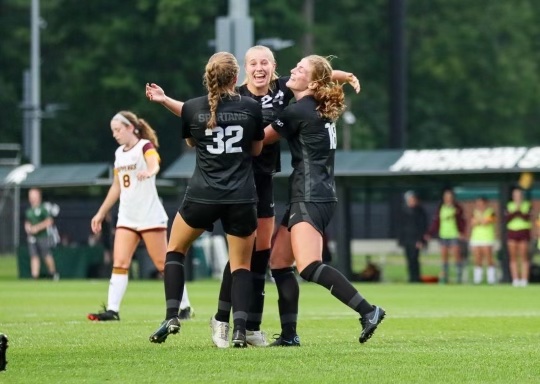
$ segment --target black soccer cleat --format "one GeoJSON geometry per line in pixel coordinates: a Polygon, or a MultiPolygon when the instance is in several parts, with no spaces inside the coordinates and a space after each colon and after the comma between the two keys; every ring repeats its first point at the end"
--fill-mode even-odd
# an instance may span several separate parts
{"type": "Polygon", "coordinates": [[[274,335],[274,337],[275,341],[270,344],[269,343],[269,347],[274,347],[278,346],[287,347],[298,347],[302,344],[300,344],[300,339],[298,335],[294,335],[294,336],[290,338],[286,338],[281,334],[276,334],[278,335],[274,335]]]}
{"type": "Polygon", "coordinates": [[[237,330],[233,332],[233,337],[232,335],[231,343],[234,348],[246,348],[247,344],[245,332],[239,331],[241,330],[237,330]]]}
{"type": "Polygon", "coordinates": [[[360,318],[360,322],[362,327],[362,331],[359,340],[360,343],[364,343],[370,339],[378,326],[382,321],[385,317],[386,313],[383,308],[377,306],[373,306],[373,311],[360,318]]]}
{"type": "Polygon", "coordinates": [[[1,333],[0,334],[0,371],[2,371],[6,370],[7,361],[6,356],[6,351],[8,347],[8,339],[6,335],[1,333]]]}
{"type": "Polygon", "coordinates": [[[119,315],[119,313],[111,310],[107,310],[105,306],[104,305],[103,310],[103,311],[96,313],[91,313],[87,315],[87,318],[92,321],[118,321],[120,320],[119,315]]]}
{"type": "Polygon", "coordinates": [[[171,334],[177,334],[180,329],[180,323],[178,317],[174,317],[163,321],[156,331],[149,337],[150,342],[155,343],[162,343],[166,341],[167,337],[171,334]]]}
{"type": "Polygon", "coordinates": [[[193,309],[190,307],[188,307],[180,310],[178,318],[181,320],[189,320],[195,317],[195,313],[193,309]]]}

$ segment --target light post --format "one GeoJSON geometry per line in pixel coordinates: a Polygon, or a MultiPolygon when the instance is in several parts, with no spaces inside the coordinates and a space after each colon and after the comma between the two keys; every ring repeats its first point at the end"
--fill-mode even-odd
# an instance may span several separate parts
{"type": "Polygon", "coordinates": [[[40,15],[40,4],[39,0],[32,0],[31,7],[31,50],[30,55],[31,71],[30,75],[31,83],[30,93],[31,93],[30,117],[31,121],[30,127],[31,137],[31,163],[38,168],[41,164],[41,111],[40,88],[40,15]]]}

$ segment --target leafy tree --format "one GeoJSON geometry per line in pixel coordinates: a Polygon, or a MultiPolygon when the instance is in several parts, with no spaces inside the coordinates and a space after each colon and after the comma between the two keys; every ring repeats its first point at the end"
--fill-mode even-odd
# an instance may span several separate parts
{"type": "MultiPolygon", "coordinates": [[[[129,109],[146,118],[159,133],[164,168],[177,158],[182,148],[179,129],[179,119],[160,106],[146,100],[143,89],[146,82],[159,83],[171,97],[185,99],[201,95],[204,65],[214,49],[207,43],[215,38],[215,18],[228,13],[227,1],[193,0],[134,0],[129,2],[60,0],[41,1],[41,14],[47,25],[41,32],[42,104],[63,103],[69,108],[59,111],[54,118],[42,120],[42,163],[102,161],[112,161],[115,144],[109,130],[109,119],[118,110],[129,109]]],[[[535,128],[540,119],[537,103],[540,54],[540,2],[533,0],[494,1],[490,0],[407,0],[408,84],[408,146],[412,148],[507,145],[529,145],[535,141],[535,128]]],[[[355,0],[315,1],[315,23],[311,31],[302,15],[303,0],[251,0],[250,7],[255,26],[255,39],[277,37],[295,41],[295,46],[276,52],[279,73],[286,75],[302,56],[302,37],[307,31],[313,34],[316,54],[337,56],[332,61],[333,67],[354,72],[362,82],[362,94],[356,95],[346,86],[350,109],[358,118],[353,127],[352,148],[385,148],[388,142],[389,56],[388,0],[359,1],[355,0]]],[[[22,142],[21,126],[22,72],[29,67],[30,35],[30,2],[26,0],[0,0],[0,129],[2,142],[22,142]]]]}

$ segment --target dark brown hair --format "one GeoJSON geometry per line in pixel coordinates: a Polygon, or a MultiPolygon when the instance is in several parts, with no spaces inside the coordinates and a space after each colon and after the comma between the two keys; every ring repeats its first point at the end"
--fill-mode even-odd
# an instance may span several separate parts
{"type": "MultiPolygon", "coordinates": [[[[134,113],[130,111],[122,111],[118,112],[127,119],[134,127],[134,132],[137,137],[149,140],[158,149],[159,144],[156,132],[144,119],[140,118],[134,113]]],[[[124,125],[126,124],[122,122],[124,125]]]]}

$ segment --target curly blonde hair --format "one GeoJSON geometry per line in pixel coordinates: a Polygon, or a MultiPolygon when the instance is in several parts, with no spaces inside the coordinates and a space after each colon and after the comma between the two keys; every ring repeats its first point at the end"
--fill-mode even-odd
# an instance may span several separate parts
{"type": "Polygon", "coordinates": [[[208,92],[208,99],[211,116],[207,123],[207,129],[211,129],[217,126],[217,118],[216,113],[219,99],[225,94],[232,95],[236,94],[234,87],[239,73],[239,66],[236,59],[231,53],[225,52],[218,52],[211,56],[206,66],[203,82],[208,92]]]}
{"type": "Polygon", "coordinates": [[[342,85],[332,81],[332,68],[328,59],[318,55],[311,55],[304,58],[311,64],[311,81],[315,83],[313,98],[314,97],[318,104],[317,109],[323,118],[327,118],[335,122],[346,108],[344,92],[342,85]]]}

